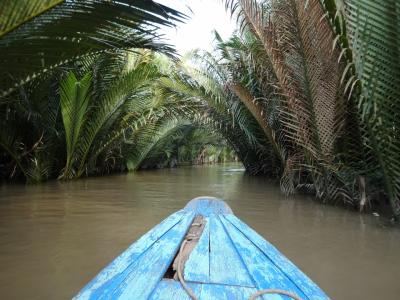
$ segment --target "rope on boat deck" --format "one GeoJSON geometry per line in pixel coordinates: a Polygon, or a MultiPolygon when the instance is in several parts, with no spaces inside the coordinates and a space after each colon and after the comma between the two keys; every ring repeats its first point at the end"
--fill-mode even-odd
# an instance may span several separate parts
{"type": "Polygon", "coordinates": [[[188,286],[187,285],[183,277],[181,271],[182,273],[181,263],[183,255],[182,255],[184,247],[186,244],[188,240],[186,238],[182,243],[181,245],[179,254],[177,271],[179,280],[182,286],[192,300],[198,300],[198,299],[190,287],[188,286]]]}
{"type": "MultiPolygon", "coordinates": [[[[179,280],[183,288],[190,297],[193,300],[198,300],[197,296],[195,295],[193,291],[186,283],[183,277],[182,272],[182,266],[181,266],[183,254],[183,250],[188,240],[189,239],[184,239],[180,247],[179,253],[178,262],[177,272],[179,280]]],[[[254,300],[260,296],[267,294],[277,294],[284,295],[290,297],[295,300],[302,300],[301,298],[294,294],[290,292],[284,290],[278,289],[267,289],[263,290],[260,290],[251,295],[248,299],[249,300],[254,300]]]]}

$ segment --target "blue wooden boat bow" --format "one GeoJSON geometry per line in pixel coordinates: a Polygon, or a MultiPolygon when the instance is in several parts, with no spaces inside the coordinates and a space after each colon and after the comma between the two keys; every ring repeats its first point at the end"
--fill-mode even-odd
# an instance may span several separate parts
{"type": "Polygon", "coordinates": [[[166,299],[197,299],[201,300],[218,299],[249,299],[253,294],[253,299],[282,300],[291,300],[295,296],[303,300],[324,300],[329,299],[319,287],[273,246],[235,216],[225,202],[211,197],[200,197],[190,201],[185,208],[171,215],[139,239],[105,268],[74,297],[75,300],[98,299],[149,299],[153,300],[166,299]],[[267,290],[272,293],[258,296],[257,291],[267,290]],[[280,291],[289,295],[275,293],[280,291]]]}

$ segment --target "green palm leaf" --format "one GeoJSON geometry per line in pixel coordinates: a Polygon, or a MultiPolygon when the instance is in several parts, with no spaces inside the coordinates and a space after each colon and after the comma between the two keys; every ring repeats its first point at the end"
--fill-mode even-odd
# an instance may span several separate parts
{"type": "Polygon", "coordinates": [[[152,151],[156,151],[155,148],[161,143],[167,139],[176,132],[180,125],[179,120],[166,118],[165,120],[161,119],[156,122],[148,124],[140,129],[136,134],[134,140],[134,145],[133,149],[129,152],[127,154],[126,162],[128,170],[133,171],[138,169],[146,158],[148,158],[152,151]]]}
{"type": "Polygon", "coordinates": [[[91,82],[91,74],[86,74],[79,82],[75,76],[74,73],[70,72],[66,79],[61,82],[60,86],[61,112],[64,126],[66,141],[66,146],[67,162],[62,175],[59,177],[68,179],[74,177],[73,167],[74,161],[74,156],[85,119],[89,102],[89,90],[91,82]]]}
{"type": "Polygon", "coordinates": [[[400,100],[400,3],[395,0],[390,0],[378,2],[367,0],[344,0],[341,7],[346,23],[350,49],[352,54],[352,62],[355,68],[355,76],[351,85],[356,85],[360,82],[360,101],[359,106],[362,123],[366,130],[364,137],[367,145],[373,150],[373,154],[377,157],[378,168],[381,170],[387,192],[394,214],[400,216],[400,137],[400,100]]]}
{"type": "Polygon", "coordinates": [[[96,102],[96,107],[92,107],[92,113],[90,119],[88,119],[79,141],[79,146],[76,153],[79,162],[79,166],[77,174],[78,177],[82,175],[85,170],[85,164],[93,144],[100,131],[107,122],[118,110],[135,92],[141,88],[150,80],[158,75],[158,70],[153,65],[145,64],[140,64],[138,67],[125,74],[109,87],[108,91],[98,104],[96,102]]]}
{"type": "MultiPolygon", "coordinates": [[[[108,50],[134,48],[147,48],[168,53],[172,53],[173,49],[161,41],[157,31],[162,26],[172,26],[175,21],[182,20],[182,16],[179,12],[152,1],[140,0],[103,1],[99,0],[77,1],[69,0],[49,10],[5,35],[0,40],[0,63],[2,67],[0,75],[0,96],[8,95],[21,85],[43,73],[77,58],[108,50]]],[[[19,10],[7,17],[18,19],[25,20],[26,15],[23,10],[19,10]]],[[[7,7],[14,7],[13,1],[8,0],[3,3],[7,7]]]]}
{"type": "Polygon", "coordinates": [[[0,38],[4,35],[20,26],[24,23],[38,16],[48,10],[60,4],[66,0],[15,0],[13,1],[2,1],[0,4],[0,38]]]}

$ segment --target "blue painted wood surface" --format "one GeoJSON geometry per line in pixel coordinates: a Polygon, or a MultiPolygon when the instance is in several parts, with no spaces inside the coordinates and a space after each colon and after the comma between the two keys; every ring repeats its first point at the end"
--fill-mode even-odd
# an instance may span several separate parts
{"type": "Polygon", "coordinates": [[[226,285],[212,284],[203,284],[201,293],[198,300],[208,300],[212,299],[219,300],[248,299],[252,294],[256,292],[256,289],[254,288],[235,286],[226,285]]]}
{"type": "Polygon", "coordinates": [[[253,243],[284,273],[307,295],[308,299],[316,300],[329,299],[321,289],[307,276],[278,250],[271,244],[264,239],[260,235],[239,219],[233,215],[224,215],[223,217],[239,230],[253,243]]]}
{"type": "Polygon", "coordinates": [[[184,210],[188,212],[193,212],[202,216],[207,217],[213,214],[233,214],[231,208],[223,201],[219,199],[212,197],[199,197],[193,199],[185,206],[184,210]]]}
{"type": "MultiPolygon", "coordinates": [[[[184,289],[182,287],[179,281],[176,281],[172,279],[166,279],[159,282],[159,283],[148,300],[191,300],[191,299],[184,289]]],[[[188,285],[196,295],[201,295],[202,289],[202,284],[188,283],[188,285]]]]}
{"type": "Polygon", "coordinates": [[[210,240],[210,282],[215,283],[240,286],[255,287],[241,259],[234,246],[232,241],[224,229],[224,228],[217,215],[212,215],[210,218],[210,233],[211,231],[210,240]]]}
{"type": "MultiPolygon", "coordinates": [[[[221,218],[223,223],[230,236],[235,242],[234,246],[243,260],[246,267],[247,271],[251,276],[259,290],[266,289],[279,289],[291,292],[295,294],[303,299],[307,299],[302,290],[297,287],[286,274],[279,269],[270,259],[241,232],[227,221],[222,216],[221,218]]],[[[274,297],[278,300],[286,300],[291,298],[281,295],[277,295],[274,297]]]]}
{"type": "MultiPolygon", "coordinates": [[[[202,215],[206,223],[200,239],[190,255],[184,266],[183,274],[186,281],[200,300],[221,299],[246,299],[253,293],[260,289],[282,289],[293,292],[305,300],[330,300],[321,289],[273,246],[265,240],[253,230],[233,215],[231,210],[225,202],[211,197],[202,197],[191,200],[184,209],[170,216],[138,240],[86,285],[74,299],[78,300],[87,299],[150,299],[154,300],[163,299],[190,299],[178,280],[162,278],[179,250],[180,245],[196,215],[202,215]]],[[[269,295],[258,299],[279,300],[289,300],[289,296],[269,295]]]]}
{"type": "Polygon", "coordinates": [[[173,227],[146,251],[137,261],[135,265],[125,271],[122,282],[116,282],[113,285],[113,290],[105,294],[99,299],[147,299],[155,288],[170,264],[182,241],[187,229],[194,217],[194,214],[187,214],[178,224],[173,227]]]}
{"type": "MultiPolygon", "coordinates": [[[[143,236],[96,276],[74,299],[84,300],[85,299],[121,299],[117,294],[111,295],[116,291],[124,289],[124,285],[118,286],[123,282],[127,275],[138,266],[138,260],[148,254],[148,250],[154,245],[160,252],[153,253],[155,257],[164,253],[162,246],[166,243],[174,248],[171,253],[167,253],[169,262],[172,260],[189,225],[194,215],[180,211],[172,215],[143,236]],[[172,239],[176,244],[172,245],[168,239],[172,233],[177,235],[178,240],[172,239]],[[178,231],[172,230],[177,224],[181,224],[178,231]],[[169,232],[170,234],[166,236],[169,232]]],[[[143,278],[151,280],[148,276],[144,275],[143,278]]],[[[147,267],[148,263],[141,261],[147,267]]],[[[158,274],[162,271],[160,267],[158,274]]]]}
{"type": "MultiPolygon", "coordinates": [[[[201,300],[208,300],[212,299],[219,300],[225,300],[248,299],[250,295],[256,292],[255,288],[242,287],[225,285],[214,284],[194,283],[188,283],[189,287],[193,290],[194,294],[201,300]]],[[[149,298],[149,300],[191,300],[187,293],[182,289],[181,284],[177,281],[170,279],[162,280],[149,298]]],[[[271,298],[272,300],[275,298],[271,298]]]]}
{"type": "Polygon", "coordinates": [[[184,269],[184,277],[186,281],[199,282],[207,283],[210,282],[210,245],[209,241],[210,239],[210,227],[209,218],[205,218],[204,220],[206,223],[202,234],[198,243],[191,253],[188,260],[186,261],[184,269]]]}
{"type": "Polygon", "coordinates": [[[131,264],[136,261],[138,257],[144,253],[149,247],[157,241],[183,218],[187,213],[180,211],[170,216],[162,222],[140,238],[137,242],[133,244],[124,252],[113,261],[105,268],[91,281],[81,291],[75,298],[80,300],[91,299],[96,299],[97,295],[100,295],[105,286],[111,283],[117,275],[122,272],[131,264]]]}

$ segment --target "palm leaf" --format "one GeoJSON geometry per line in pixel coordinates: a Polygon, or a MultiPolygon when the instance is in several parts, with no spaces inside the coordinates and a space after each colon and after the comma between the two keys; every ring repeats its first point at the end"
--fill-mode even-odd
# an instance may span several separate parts
{"type": "MultiPolygon", "coordinates": [[[[281,100],[279,106],[279,122],[285,137],[282,141],[287,149],[289,163],[284,164],[300,173],[299,178],[309,181],[310,176],[318,195],[333,199],[342,188],[340,183],[333,179],[335,173],[339,172],[339,165],[336,159],[342,154],[337,152],[339,142],[344,134],[345,125],[351,114],[344,113],[348,107],[340,81],[344,66],[339,63],[340,50],[334,43],[335,37],[330,20],[326,18],[325,10],[319,1],[282,0],[270,1],[240,0],[238,1],[226,1],[226,5],[236,15],[241,25],[241,30],[245,34],[247,29],[255,35],[263,46],[265,63],[273,76],[269,76],[269,85],[276,86],[281,100]],[[330,188],[336,184],[336,189],[330,188]]],[[[285,174],[292,174],[292,171],[286,170],[285,174]]],[[[294,186],[289,183],[285,186],[294,186]]],[[[291,175],[287,178],[295,178],[291,175]]]]}
{"type": "Polygon", "coordinates": [[[394,0],[379,2],[364,0],[357,1],[349,0],[344,0],[342,4],[342,13],[346,22],[347,30],[352,57],[352,62],[355,68],[355,75],[358,82],[353,81],[352,85],[360,83],[360,101],[359,106],[362,123],[365,129],[365,142],[372,150],[377,159],[378,167],[381,171],[384,180],[386,191],[395,215],[400,215],[400,142],[399,135],[400,121],[399,117],[400,111],[400,93],[399,89],[400,83],[400,5],[398,1],[394,0]]]}
{"type": "Polygon", "coordinates": [[[93,111],[89,121],[88,119],[79,141],[79,146],[76,153],[79,162],[79,166],[77,174],[78,177],[82,175],[85,170],[85,163],[94,141],[105,124],[118,110],[137,90],[141,88],[150,80],[158,75],[158,71],[154,66],[146,64],[142,64],[130,71],[117,80],[109,89],[105,95],[97,105],[91,109],[93,109],[93,111]]]}
{"type": "MultiPolygon", "coordinates": [[[[259,92],[260,87],[257,81],[257,74],[253,74],[253,63],[251,59],[249,60],[248,56],[253,54],[253,49],[246,44],[246,41],[242,41],[239,37],[233,36],[226,44],[216,32],[216,38],[218,41],[217,47],[221,50],[222,54],[223,63],[221,72],[227,73],[226,77],[227,81],[224,83],[232,92],[244,105],[255,119],[267,138],[274,150],[276,155],[279,159],[284,160],[285,154],[283,149],[276,139],[276,133],[268,119],[267,112],[272,101],[262,101],[256,96],[259,92]]],[[[274,97],[271,91],[268,93],[260,95],[265,99],[274,97]]],[[[220,65],[215,63],[212,65],[220,65]]],[[[265,64],[263,67],[266,68],[265,64]]]]}
{"type": "MultiPolygon", "coordinates": [[[[40,15],[7,34],[0,39],[0,63],[2,67],[0,78],[0,95],[4,96],[10,94],[17,87],[35,78],[40,74],[72,60],[89,54],[100,53],[108,49],[145,48],[170,53],[174,50],[161,41],[157,32],[160,26],[172,26],[175,21],[182,20],[183,15],[174,10],[152,1],[143,0],[135,1],[130,0],[112,1],[91,0],[87,1],[75,1],[69,0],[40,15]]],[[[24,10],[19,10],[9,17],[17,20],[19,12],[24,21],[24,10]]],[[[4,5],[12,7],[14,2],[7,0],[4,5]]]]}
{"type": "Polygon", "coordinates": [[[150,153],[157,145],[160,142],[172,134],[176,132],[176,128],[179,124],[179,121],[175,119],[167,119],[163,121],[162,120],[149,124],[148,124],[136,133],[134,140],[134,147],[131,151],[127,153],[127,157],[126,161],[128,170],[132,171],[137,170],[150,153]]]}
{"type": "Polygon", "coordinates": [[[56,6],[60,4],[66,0],[15,0],[13,1],[2,1],[0,4],[0,38],[4,35],[10,32],[20,26],[24,23],[34,18],[56,6]]]}
{"type": "Polygon", "coordinates": [[[192,102],[197,101],[201,105],[197,109],[197,113],[191,115],[186,113],[184,116],[198,126],[206,126],[219,133],[227,140],[229,145],[234,149],[245,165],[247,170],[254,174],[262,173],[265,174],[276,174],[281,169],[272,162],[275,160],[271,146],[264,146],[266,141],[261,129],[254,118],[244,104],[240,101],[225,87],[226,77],[226,73],[219,67],[220,63],[213,58],[210,53],[195,53],[193,59],[199,65],[199,69],[189,66],[194,64],[190,61],[181,66],[181,71],[176,74],[162,80],[160,85],[162,97],[170,97],[176,99],[180,99],[192,102]]]}
{"type": "Polygon", "coordinates": [[[89,90],[91,82],[91,76],[88,72],[79,82],[74,74],[75,73],[70,72],[66,79],[61,82],[60,86],[61,110],[65,133],[66,141],[66,150],[67,158],[66,165],[62,174],[60,177],[69,179],[75,176],[73,171],[74,155],[77,148],[77,144],[81,133],[85,118],[90,97],[89,96],[89,90]]]}

